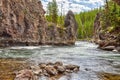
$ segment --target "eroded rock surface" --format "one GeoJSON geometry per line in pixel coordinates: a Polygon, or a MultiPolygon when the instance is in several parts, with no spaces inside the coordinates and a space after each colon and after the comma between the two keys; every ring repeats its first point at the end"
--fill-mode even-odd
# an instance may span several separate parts
{"type": "Polygon", "coordinates": [[[54,24],[55,25],[49,25],[45,19],[44,15],[45,13],[44,9],[43,11],[43,5],[42,7],[41,1],[37,0],[0,0],[0,46],[14,46],[18,45],[23,46],[35,45],[46,44],[66,45],[73,44],[75,43],[75,36],[77,27],[76,26],[76,22],[74,16],[74,14],[70,11],[67,16],[66,20],[67,20],[68,25],[67,26],[65,21],[65,29],[59,27],[54,24]]]}
{"type": "Polygon", "coordinates": [[[39,41],[43,42],[44,40],[45,39],[41,36],[44,35],[45,23],[44,15],[45,11],[43,10],[41,2],[37,0],[8,0],[10,1],[6,0],[1,0],[0,3],[1,20],[0,21],[0,35],[1,39],[0,40],[1,46],[5,46],[20,45],[29,45],[33,43],[39,43],[39,41]],[[40,32],[41,30],[41,34],[40,32]]]}
{"type": "Polygon", "coordinates": [[[18,71],[17,75],[16,73],[16,78],[13,80],[39,80],[39,78],[43,78],[43,77],[47,79],[48,80],[58,80],[56,79],[61,78],[59,77],[66,74],[75,73],[73,72],[78,72],[79,70],[79,66],[75,65],[61,65],[62,62],[57,62],[55,63],[50,64],[48,63],[41,63],[40,65],[36,66],[31,66],[31,69],[25,69],[18,71]],[[57,64],[60,63],[59,65],[57,64]]]}
{"type": "MultiPolygon", "coordinates": [[[[119,28],[112,32],[107,32],[107,30],[106,31],[107,28],[106,26],[106,29],[103,29],[101,23],[100,19],[102,14],[100,13],[98,13],[95,20],[94,25],[94,42],[98,44],[100,49],[111,51],[120,51],[119,46],[120,48],[120,38],[119,40],[120,36],[120,28],[119,28]]],[[[107,25],[108,27],[108,24],[107,25]]]]}

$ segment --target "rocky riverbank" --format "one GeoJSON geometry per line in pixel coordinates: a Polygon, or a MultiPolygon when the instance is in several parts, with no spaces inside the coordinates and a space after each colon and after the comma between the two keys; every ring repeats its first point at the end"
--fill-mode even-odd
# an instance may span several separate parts
{"type": "Polygon", "coordinates": [[[31,64],[33,63],[29,63],[28,64],[27,59],[12,59],[8,58],[10,59],[6,58],[8,59],[0,59],[0,80],[38,80],[44,78],[46,78],[46,80],[55,80],[60,78],[65,75],[72,73],[77,73],[79,70],[79,66],[75,65],[65,65],[61,62],[57,62],[53,63],[50,62],[46,63],[41,63],[37,65],[31,64]]]}
{"type": "Polygon", "coordinates": [[[77,23],[76,23],[74,15],[72,11],[69,11],[67,15],[66,16],[65,21],[64,28],[60,28],[62,27],[55,25],[57,24],[52,24],[47,22],[44,15],[45,15],[45,11],[43,9],[43,5],[42,7],[41,1],[37,0],[17,0],[9,0],[11,1],[5,0],[1,0],[0,3],[0,45],[1,47],[12,46],[22,46],[39,45],[43,44],[62,45],[72,45],[75,43],[76,37],[77,27],[77,23]]]}
{"type": "Polygon", "coordinates": [[[16,76],[14,80],[39,80],[41,78],[42,80],[43,77],[47,79],[45,80],[55,80],[60,78],[60,76],[75,72],[78,72],[79,70],[79,66],[75,65],[63,65],[63,63],[61,62],[57,62],[53,63],[41,63],[37,66],[30,66],[30,69],[24,69],[16,73],[16,76]]]}
{"type": "Polygon", "coordinates": [[[104,14],[98,13],[95,20],[94,25],[94,42],[99,45],[99,48],[105,50],[112,51],[116,51],[120,52],[120,28],[119,27],[113,31],[111,33],[109,30],[109,25],[108,23],[106,28],[103,28],[102,24],[101,26],[101,16],[104,14]]]}

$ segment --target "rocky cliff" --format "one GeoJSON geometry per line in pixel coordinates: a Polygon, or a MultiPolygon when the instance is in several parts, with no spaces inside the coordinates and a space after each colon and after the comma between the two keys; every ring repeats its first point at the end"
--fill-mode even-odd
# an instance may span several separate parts
{"type": "Polygon", "coordinates": [[[120,5],[120,0],[112,0],[114,1],[118,4],[120,5]]]}
{"type": "Polygon", "coordinates": [[[98,13],[94,22],[94,42],[98,44],[100,49],[111,51],[119,51],[120,53],[120,27],[118,27],[112,31],[110,33],[109,28],[110,30],[109,24],[106,24],[106,26],[104,29],[101,22],[101,16],[104,14],[98,13]]]}
{"type": "Polygon", "coordinates": [[[64,29],[56,26],[55,24],[49,25],[50,24],[46,21],[44,16],[45,12],[41,3],[41,1],[37,0],[0,0],[0,46],[25,46],[34,45],[49,44],[53,44],[60,45],[64,44],[67,45],[74,44],[75,42],[76,31],[74,28],[77,26],[76,23],[73,13],[68,17],[69,21],[67,22],[69,23],[64,29]]]}

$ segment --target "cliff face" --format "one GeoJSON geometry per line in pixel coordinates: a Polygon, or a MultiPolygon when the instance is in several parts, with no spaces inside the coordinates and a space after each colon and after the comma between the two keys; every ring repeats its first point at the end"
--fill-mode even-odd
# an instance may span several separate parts
{"type": "MultiPolygon", "coordinates": [[[[65,30],[58,28],[55,26],[50,28],[47,24],[47,23],[44,16],[45,12],[43,9],[41,2],[38,0],[0,0],[0,46],[6,46],[23,45],[36,45],[52,43],[51,44],[55,43],[55,41],[57,41],[56,43],[58,44],[63,43],[68,44],[69,40],[71,44],[74,44],[75,42],[75,38],[70,40],[67,38],[66,37],[69,33],[66,32],[66,28],[65,30]],[[61,34],[61,32],[66,33],[65,35],[61,34]],[[65,38],[67,39],[64,39],[65,38]]],[[[74,25],[70,27],[73,28],[74,28],[74,25]]]]}
{"type": "Polygon", "coordinates": [[[41,39],[42,41],[43,37],[41,38],[39,34],[43,34],[44,31],[45,25],[44,13],[45,13],[43,9],[40,1],[36,0],[0,0],[0,12],[1,16],[0,17],[1,17],[0,24],[0,31],[1,43],[8,43],[8,45],[12,45],[14,43],[21,43],[19,44],[23,43],[24,45],[25,41],[27,43],[31,42],[36,43],[36,42],[38,43],[41,39]],[[39,29],[42,28],[41,30],[43,31],[42,33],[38,33],[40,32],[39,29]]]}
{"type": "Polygon", "coordinates": [[[77,27],[78,26],[76,21],[75,18],[75,17],[72,11],[68,11],[68,12],[65,18],[64,24],[64,28],[62,28],[54,24],[51,24],[47,23],[49,24],[48,27],[46,27],[45,31],[46,29],[46,35],[47,35],[45,39],[46,39],[46,43],[48,44],[63,45],[73,45],[75,42],[76,41],[77,27]]]}
{"type": "Polygon", "coordinates": [[[119,13],[120,5],[120,0],[112,0],[114,1],[110,1],[109,5],[108,3],[109,6],[104,8],[104,10],[97,14],[94,24],[94,39],[95,43],[96,43],[100,46],[98,47],[104,50],[115,51],[119,51],[120,53],[120,24],[119,24],[120,22],[119,17],[120,17],[119,13]]]}
{"type": "Polygon", "coordinates": [[[109,27],[109,24],[107,24],[107,27],[103,29],[101,23],[100,19],[102,14],[100,13],[98,13],[94,22],[94,42],[98,44],[100,49],[111,51],[114,50],[115,51],[119,51],[120,53],[120,28],[118,28],[115,30],[111,32],[108,32],[110,31],[106,29],[109,27]]]}

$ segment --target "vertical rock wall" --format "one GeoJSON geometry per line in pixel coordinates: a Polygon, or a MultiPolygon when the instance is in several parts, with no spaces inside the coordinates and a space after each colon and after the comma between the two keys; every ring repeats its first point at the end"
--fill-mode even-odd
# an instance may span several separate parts
{"type": "MultiPolygon", "coordinates": [[[[120,53],[120,28],[117,28],[119,29],[112,31],[114,32],[108,32],[107,30],[107,26],[104,30],[102,27],[100,19],[102,14],[100,13],[99,12],[96,16],[96,18],[94,22],[94,42],[98,44],[100,49],[111,51],[114,50],[115,51],[119,51],[120,53]]],[[[109,24],[106,25],[109,27],[109,24]]]]}
{"type": "Polygon", "coordinates": [[[46,44],[57,44],[55,45],[67,44],[65,45],[73,44],[75,43],[75,39],[76,29],[74,29],[76,26],[76,22],[74,16],[72,12],[69,12],[66,19],[69,24],[70,25],[66,25],[66,21],[65,23],[65,27],[67,28],[63,29],[61,28],[56,26],[55,24],[50,26],[48,25],[47,21],[46,21],[44,16],[45,12],[41,3],[41,1],[37,0],[0,0],[0,46],[14,46],[18,45],[23,46],[35,45],[46,44]]]}
{"type": "Polygon", "coordinates": [[[25,42],[27,46],[27,43],[37,43],[43,39],[45,39],[39,35],[44,35],[45,23],[44,15],[45,11],[43,9],[40,1],[36,0],[0,0],[0,15],[1,13],[0,18],[0,37],[1,43],[6,43],[6,45],[10,45],[17,44],[19,45],[23,43],[24,44],[25,42]],[[40,32],[41,30],[41,34],[40,32]]]}

